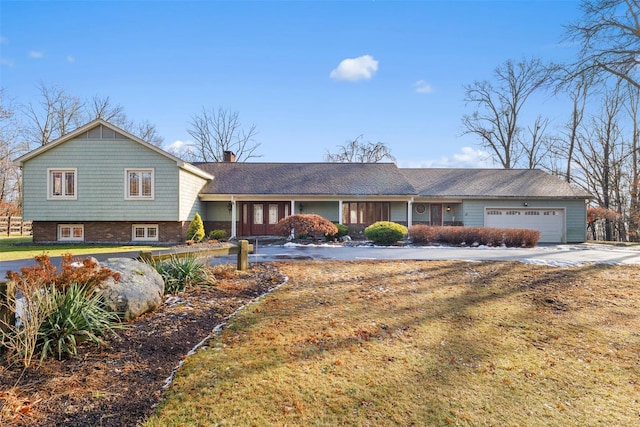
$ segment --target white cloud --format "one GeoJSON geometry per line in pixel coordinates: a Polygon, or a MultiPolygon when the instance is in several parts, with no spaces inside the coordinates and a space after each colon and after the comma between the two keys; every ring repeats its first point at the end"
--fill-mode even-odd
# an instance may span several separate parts
{"type": "Polygon", "coordinates": [[[44,53],[40,51],[30,51],[29,53],[29,57],[33,59],[40,59],[44,57],[44,53]]]}
{"type": "Polygon", "coordinates": [[[330,78],[337,80],[350,81],[367,80],[372,78],[378,70],[378,61],[374,59],[371,55],[364,55],[356,58],[348,58],[341,61],[337,68],[331,71],[330,78]]]}
{"type": "Polygon", "coordinates": [[[430,84],[423,80],[420,80],[413,84],[415,88],[416,93],[426,94],[431,93],[433,92],[433,88],[430,84]]]}
{"type": "Polygon", "coordinates": [[[485,168],[493,166],[490,159],[489,153],[481,150],[477,150],[470,147],[462,147],[461,152],[453,154],[452,156],[444,156],[438,159],[408,160],[409,161],[398,160],[398,167],[409,168],[485,168]]]}
{"type": "Polygon", "coordinates": [[[12,67],[15,65],[13,60],[5,58],[1,58],[3,59],[0,59],[0,64],[4,66],[11,67],[12,67]]]}
{"type": "Polygon", "coordinates": [[[66,62],[74,63],[75,61],[75,57],[71,55],[67,55],[66,60],[68,61],[66,62]]]}
{"type": "Polygon", "coordinates": [[[177,157],[181,158],[185,157],[193,152],[192,148],[194,143],[188,141],[176,140],[165,148],[166,151],[172,154],[177,157]]]}

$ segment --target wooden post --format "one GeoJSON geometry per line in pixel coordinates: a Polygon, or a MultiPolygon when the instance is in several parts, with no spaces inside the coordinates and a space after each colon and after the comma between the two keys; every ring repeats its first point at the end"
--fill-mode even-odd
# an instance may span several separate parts
{"type": "Polygon", "coordinates": [[[15,301],[15,286],[13,282],[0,282],[0,329],[4,332],[8,332],[8,325],[15,325],[15,307],[10,306],[9,301],[15,301]]]}
{"type": "Polygon", "coordinates": [[[242,271],[248,270],[249,266],[248,258],[249,248],[249,242],[246,240],[238,240],[238,251],[237,266],[237,270],[242,271]]]}

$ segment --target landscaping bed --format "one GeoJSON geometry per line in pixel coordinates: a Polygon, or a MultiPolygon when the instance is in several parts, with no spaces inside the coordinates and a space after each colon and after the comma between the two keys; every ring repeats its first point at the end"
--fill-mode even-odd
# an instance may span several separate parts
{"type": "Polygon", "coordinates": [[[134,426],[149,416],[161,397],[165,381],[185,355],[238,308],[274,288],[284,280],[276,268],[258,265],[247,272],[227,271],[227,277],[219,278],[214,286],[198,287],[174,296],[168,296],[165,303],[159,310],[142,316],[129,323],[127,329],[118,331],[119,337],[111,340],[109,348],[101,349],[95,346],[80,346],[78,358],[59,361],[47,359],[38,368],[32,367],[23,372],[19,369],[0,366],[0,426],[134,426]]]}

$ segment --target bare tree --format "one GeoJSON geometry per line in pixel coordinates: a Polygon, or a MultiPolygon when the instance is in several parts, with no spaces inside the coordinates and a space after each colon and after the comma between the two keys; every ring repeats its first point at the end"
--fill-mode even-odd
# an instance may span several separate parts
{"type": "Polygon", "coordinates": [[[488,81],[477,81],[470,85],[465,86],[465,102],[474,106],[475,110],[472,114],[463,116],[462,122],[465,129],[464,134],[472,134],[479,137],[481,145],[487,149],[494,155],[503,168],[509,169],[515,167],[522,158],[526,151],[533,154],[535,150],[533,146],[524,140],[521,115],[523,107],[528,99],[534,92],[550,82],[553,71],[550,67],[544,66],[538,58],[514,63],[511,59],[494,69],[494,75],[497,87],[488,81]]]}
{"type": "Polygon", "coordinates": [[[542,165],[543,160],[547,158],[547,154],[551,152],[554,148],[554,142],[555,140],[548,135],[547,130],[549,123],[549,119],[538,116],[533,125],[527,127],[527,131],[530,143],[522,145],[523,152],[527,163],[526,168],[531,169],[537,168],[542,165]]]}
{"type": "Polygon", "coordinates": [[[390,161],[395,163],[396,159],[391,153],[390,149],[385,143],[379,142],[374,143],[367,141],[362,141],[363,134],[348,142],[344,145],[338,146],[335,153],[326,152],[325,161],[337,163],[377,163],[385,161],[390,161]]]}
{"type": "Polygon", "coordinates": [[[584,114],[591,83],[586,75],[577,76],[572,80],[566,80],[565,83],[560,85],[559,89],[567,93],[571,101],[572,105],[571,115],[569,119],[563,127],[564,138],[563,143],[558,147],[564,154],[566,161],[564,176],[566,182],[571,182],[572,178],[572,166],[579,130],[584,118],[584,114]]]}
{"type": "Polygon", "coordinates": [[[69,94],[62,88],[56,85],[47,86],[41,82],[38,87],[40,94],[40,100],[36,103],[28,103],[25,113],[31,123],[28,127],[29,138],[30,142],[38,143],[44,145],[62,136],[76,128],[80,123],[82,119],[82,104],[79,98],[69,94]]]}
{"type": "Polygon", "coordinates": [[[219,107],[218,109],[210,109],[202,108],[200,114],[193,116],[187,131],[194,139],[192,150],[189,154],[192,161],[217,162],[224,162],[224,151],[230,151],[234,153],[237,161],[241,162],[262,156],[256,154],[256,150],[261,145],[253,140],[257,134],[256,126],[252,124],[248,129],[243,128],[239,119],[239,113],[219,107]]]}
{"type": "MultiPolygon", "coordinates": [[[[588,126],[578,140],[576,162],[580,169],[581,175],[578,182],[593,195],[598,206],[607,209],[613,209],[620,212],[621,208],[616,193],[621,181],[622,166],[629,154],[625,148],[619,114],[621,110],[623,100],[618,85],[606,93],[601,113],[593,116],[588,126]]],[[[613,223],[607,219],[605,227],[605,240],[611,240],[613,235],[613,223]]]]}
{"type": "Polygon", "coordinates": [[[625,105],[625,109],[630,117],[631,125],[630,150],[630,169],[628,174],[630,190],[629,195],[630,199],[629,204],[629,239],[632,241],[640,242],[640,124],[639,120],[640,114],[640,88],[639,88],[628,83],[628,101],[625,105]]]}
{"type": "Polygon", "coordinates": [[[567,37],[570,41],[579,43],[581,47],[579,60],[573,65],[574,70],[573,75],[615,76],[616,79],[623,79],[635,87],[640,89],[640,0],[582,0],[581,7],[583,14],[580,20],[567,26],[567,37]]]}
{"type": "Polygon", "coordinates": [[[134,135],[145,141],[157,146],[161,146],[165,140],[159,134],[156,128],[153,124],[146,120],[139,123],[129,120],[124,111],[124,107],[119,104],[113,105],[109,97],[100,97],[96,95],[91,98],[87,103],[87,117],[86,121],[90,121],[99,118],[109,122],[134,135]]]}
{"type": "Polygon", "coordinates": [[[119,104],[113,105],[109,96],[101,97],[95,94],[87,103],[87,111],[86,113],[89,121],[96,119],[102,119],[122,128],[128,124],[128,120],[124,112],[124,108],[119,104]]]}
{"type": "Polygon", "coordinates": [[[21,137],[23,133],[20,123],[15,113],[11,102],[7,100],[4,95],[4,91],[0,89],[0,215],[10,215],[19,213],[21,204],[20,169],[11,161],[27,151],[28,147],[21,137]]]}

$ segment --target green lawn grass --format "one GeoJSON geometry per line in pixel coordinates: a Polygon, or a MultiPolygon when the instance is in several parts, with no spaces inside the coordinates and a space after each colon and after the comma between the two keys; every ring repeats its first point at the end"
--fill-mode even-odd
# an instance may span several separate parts
{"type": "Polygon", "coordinates": [[[148,249],[155,250],[166,249],[166,247],[152,246],[124,245],[108,245],[86,244],[58,244],[46,245],[32,244],[32,237],[5,237],[0,237],[0,261],[10,261],[26,259],[31,259],[38,255],[45,253],[51,257],[58,256],[69,253],[76,256],[105,253],[111,253],[135,251],[148,249]]]}

